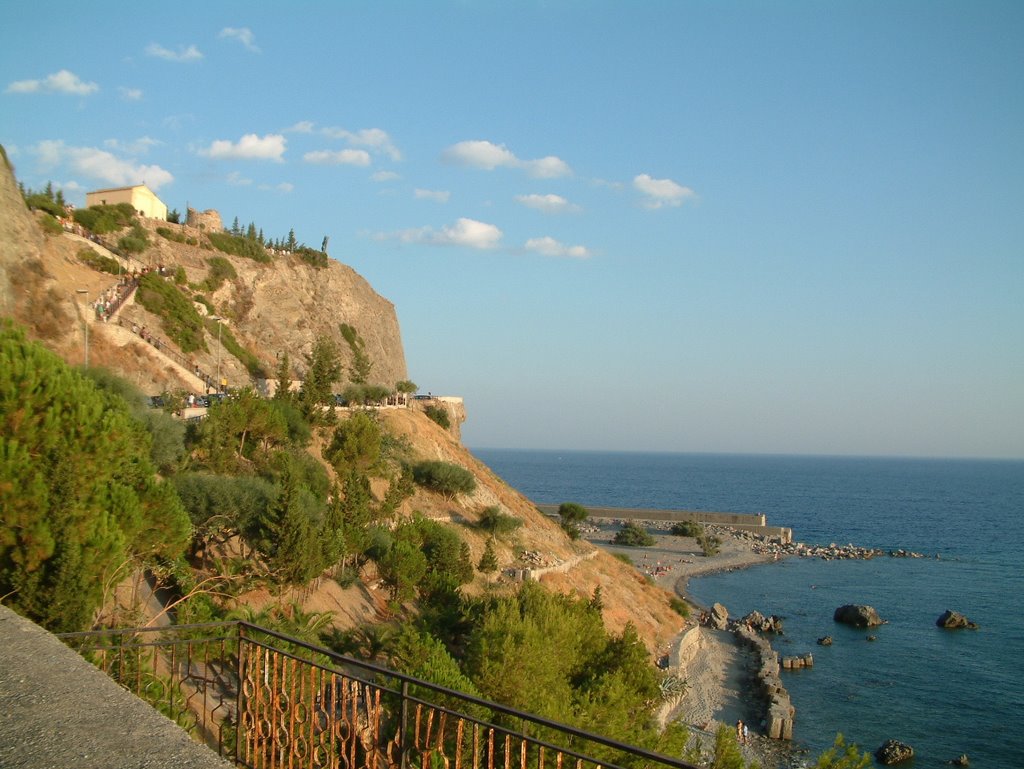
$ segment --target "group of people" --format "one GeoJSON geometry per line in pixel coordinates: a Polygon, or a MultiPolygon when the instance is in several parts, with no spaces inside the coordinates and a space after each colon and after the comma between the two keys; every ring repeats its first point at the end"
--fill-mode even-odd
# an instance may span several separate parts
{"type": "Polygon", "coordinates": [[[117,284],[104,291],[92,304],[98,321],[107,322],[135,288],[139,284],[136,276],[124,275],[117,284]]]}
{"type": "Polygon", "coordinates": [[[738,720],[736,725],[737,741],[741,744],[747,744],[749,737],[749,727],[742,720],[738,720]]]}

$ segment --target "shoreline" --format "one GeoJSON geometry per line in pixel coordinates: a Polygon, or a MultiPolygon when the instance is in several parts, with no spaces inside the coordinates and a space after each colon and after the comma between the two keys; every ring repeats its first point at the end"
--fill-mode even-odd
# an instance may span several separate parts
{"type": "MultiPolygon", "coordinates": [[[[670,668],[687,682],[686,696],[662,712],[662,722],[679,721],[685,723],[705,753],[713,749],[714,734],[720,723],[733,728],[738,719],[752,726],[749,743],[740,746],[746,760],[755,760],[766,769],[796,766],[799,747],[790,742],[771,739],[761,732],[760,706],[753,694],[755,662],[751,653],[739,645],[731,632],[715,630],[698,624],[695,619],[689,619],[686,627],[673,641],[668,653],[670,668]],[[680,650],[687,636],[687,650],[680,650]]],[[[628,555],[641,573],[649,576],[659,586],[684,600],[697,612],[707,609],[690,596],[687,589],[691,578],[736,570],[778,561],[790,555],[757,551],[754,538],[723,527],[707,527],[721,538],[719,553],[706,558],[694,538],[670,535],[664,522],[640,522],[657,541],[650,547],[617,546],[610,543],[620,524],[612,519],[588,519],[582,538],[612,553],[628,555]]]]}

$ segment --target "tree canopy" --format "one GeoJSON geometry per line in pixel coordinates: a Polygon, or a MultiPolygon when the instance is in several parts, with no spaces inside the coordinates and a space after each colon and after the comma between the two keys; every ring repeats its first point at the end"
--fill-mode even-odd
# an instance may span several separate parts
{"type": "Polygon", "coordinates": [[[26,340],[23,332],[6,323],[0,326],[0,542],[0,593],[11,607],[55,632],[86,628],[103,598],[103,585],[126,560],[176,557],[183,551],[190,533],[190,522],[172,486],[159,481],[150,457],[151,438],[142,423],[133,418],[124,399],[100,388],[39,345],[26,340]]]}

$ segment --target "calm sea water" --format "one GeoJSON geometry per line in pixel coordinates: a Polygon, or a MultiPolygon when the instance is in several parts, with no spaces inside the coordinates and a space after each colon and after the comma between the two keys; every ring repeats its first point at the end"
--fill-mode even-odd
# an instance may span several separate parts
{"type": "Polygon", "coordinates": [[[796,559],[691,580],[689,591],[701,604],[723,603],[734,617],[755,610],[784,617],[786,634],[774,643],[780,653],[814,652],[814,669],[782,673],[797,710],[795,739],[816,754],[830,746],[837,731],[870,752],[891,737],[913,745],[917,754],[914,767],[940,767],[965,752],[974,767],[1024,767],[1024,532],[1024,462],[911,459],[569,452],[477,449],[473,452],[510,484],[535,502],[766,513],[769,524],[792,526],[795,539],[812,544],[844,543],[923,552],[930,558],[836,562],[796,559]],[[872,604],[889,623],[868,633],[835,624],[832,611],[844,603],[872,604]],[[934,620],[947,608],[962,612],[982,627],[977,631],[941,631],[934,620]],[[835,639],[832,647],[816,646],[816,639],[827,634],[835,639]]]}

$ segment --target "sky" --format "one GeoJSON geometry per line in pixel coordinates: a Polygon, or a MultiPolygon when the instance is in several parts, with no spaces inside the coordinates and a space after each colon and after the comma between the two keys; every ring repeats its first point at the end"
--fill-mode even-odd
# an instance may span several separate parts
{"type": "Polygon", "coordinates": [[[469,447],[705,452],[1024,458],[1024,2],[965,1],[743,2],[638,1],[231,2],[111,3],[95,8],[60,1],[8,4],[0,34],[0,137],[24,185],[39,190],[50,180],[78,205],[88,190],[146,182],[172,210],[216,208],[226,222],[254,223],[269,237],[295,236],[353,267],[397,307],[410,377],[425,392],[463,396],[468,414],[462,438],[469,447]]]}

